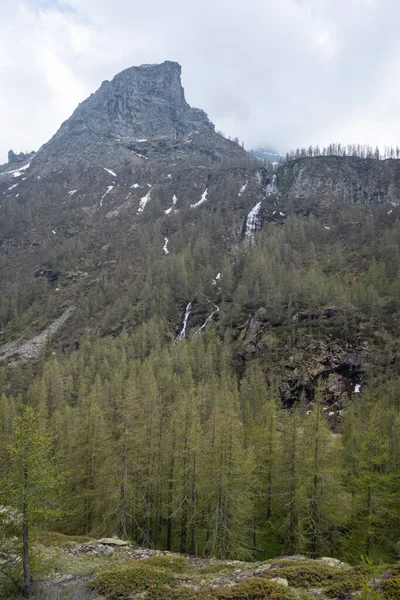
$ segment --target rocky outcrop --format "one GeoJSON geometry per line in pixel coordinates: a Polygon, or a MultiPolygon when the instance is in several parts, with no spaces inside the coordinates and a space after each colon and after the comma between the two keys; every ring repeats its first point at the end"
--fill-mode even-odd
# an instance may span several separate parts
{"type": "Polygon", "coordinates": [[[281,193],[289,198],[316,199],[323,205],[330,205],[338,201],[350,204],[370,206],[380,204],[388,204],[396,206],[400,203],[400,160],[392,159],[383,160],[336,156],[323,156],[310,158],[306,157],[290,161],[278,168],[278,186],[281,193]]]}
{"type": "Polygon", "coordinates": [[[199,155],[208,156],[214,160],[232,153],[243,157],[245,153],[238,143],[231,142],[215,132],[214,127],[203,110],[190,107],[186,101],[181,81],[181,66],[175,62],[167,61],[161,64],[144,65],[127,69],[117,75],[110,81],[104,81],[98,90],[78,106],[70,118],[64,122],[52,139],[40,149],[34,165],[46,173],[78,163],[81,167],[102,166],[114,170],[128,163],[140,166],[149,159],[162,159],[167,152],[170,164],[177,157],[196,151],[199,155]]]}
{"type": "Polygon", "coordinates": [[[338,311],[332,307],[324,307],[319,310],[297,313],[291,317],[291,327],[298,327],[303,333],[297,336],[299,340],[295,345],[288,345],[284,331],[289,321],[280,319],[276,320],[270,315],[265,307],[260,307],[252,318],[248,322],[241,345],[234,356],[234,364],[239,375],[244,375],[246,364],[255,359],[260,359],[267,367],[271,383],[278,384],[284,406],[289,407],[303,396],[308,401],[313,401],[316,383],[321,379],[324,383],[329,421],[334,424],[338,422],[342,416],[341,412],[347,405],[353,395],[359,393],[363,381],[366,375],[370,351],[367,343],[357,339],[349,341],[332,338],[328,327],[335,327],[335,321],[338,311]],[[307,335],[307,327],[318,322],[325,323],[326,335],[317,334],[307,335]]]}
{"type": "Polygon", "coordinates": [[[33,152],[27,153],[21,152],[17,154],[11,149],[8,153],[8,161],[9,165],[16,165],[28,162],[33,157],[35,153],[33,152]]]}
{"type": "Polygon", "coordinates": [[[29,340],[18,339],[8,343],[0,347],[0,362],[13,358],[12,364],[25,363],[30,361],[34,362],[39,360],[47,342],[53,337],[70,317],[75,309],[75,307],[70,307],[57,319],[50,324],[43,332],[29,340]]]}

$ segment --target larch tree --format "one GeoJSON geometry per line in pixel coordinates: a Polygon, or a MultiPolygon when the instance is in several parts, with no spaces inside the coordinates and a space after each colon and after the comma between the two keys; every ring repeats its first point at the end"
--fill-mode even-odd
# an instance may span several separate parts
{"type": "Polygon", "coordinates": [[[23,597],[30,597],[33,593],[33,583],[30,550],[30,536],[32,527],[56,517],[60,515],[61,510],[60,501],[60,493],[63,482],[63,477],[58,468],[57,462],[58,456],[53,453],[54,437],[41,428],[36,412],[32,407],[26,406],[23,410],[21,415],[15,418],[13,435],[8,446],[8,470],[3,483],[3,493],[7,504],[16,509],[21,515],[21,529],[22,543],[21,552],[23,572],[23,597]]]}

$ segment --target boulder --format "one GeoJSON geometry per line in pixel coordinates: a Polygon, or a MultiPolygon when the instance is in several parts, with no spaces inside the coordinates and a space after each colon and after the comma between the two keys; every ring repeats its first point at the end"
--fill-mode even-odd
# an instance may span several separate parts
{"type": "Polygon", "coordinates": [[[321,557],[320,561],[327,565],[327,566],[334,567],[340,567],[344,566],[344,563],[343,563],[339,560],[335,558],[329,557],[321,557]]]}
{"type": "Polygon", "coordinates": [[[273,578],[269,580],[273,582],[274,582],[284,587],[288,587],[289,585],[287,579],[278,577],[277,578],[273,578]]]}
{"type": "Polygon", "coordinates": [[[125,541],[117,538],[103,538],[97,541],[99,542],[97,543],[109,546],[127,546],[128,542],[125,541]]]}

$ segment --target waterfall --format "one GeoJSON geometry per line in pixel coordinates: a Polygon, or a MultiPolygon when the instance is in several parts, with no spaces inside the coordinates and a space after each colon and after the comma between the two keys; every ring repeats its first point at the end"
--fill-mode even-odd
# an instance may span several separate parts
{"type": "Polygon", "coordinates": [[[192,304],[191,300],[187,305],[185,311],[182,330],[181,331],[177,337],[175,341],[183,340],[186,336],[186,330],[192,304]]]}
{"type": "Polygon", "coordinates": [[[254,206],[248,214],[246,219],[245,230],[245,237],[253,241],[255,232],[261,228],[261,222],[259,214],[261,208],[262,202],[260,201],[254,206]]]}
{"type": "Polygon", "coordinates": [[[269,196],[270,196],[277,193],[277,176],[275,173],[272,178],[272,181],[267,185],[266,190],[266,195],[269,196]]]}
{"type": "Polygon", "coordinates": [[[215,309],[207,318],[203,324],[201,326],[196,332],[195,335],[200,332],[204,331],[207,325],[212,319],[215,314],[219,313],[220,310],[218,306],[214,304],[213,305],[215,309]]]}

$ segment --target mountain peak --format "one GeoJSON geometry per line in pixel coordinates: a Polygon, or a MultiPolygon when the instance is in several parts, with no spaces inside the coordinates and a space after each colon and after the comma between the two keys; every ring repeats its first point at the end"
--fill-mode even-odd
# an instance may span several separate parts
{"type": "Polygon", "coordinates": [[[70,166],[75,163],[88,166],[96,163],[96,157],[107,158],[111,165],[117,167],[126,161],[126,151],[136,147],[138,142],[170,143],[185,139],[192,134],[214,134],[214,127],[203,110],[190,107],[186,101],[181,81],[181,67],[178,62],[166,61],[160,64],[143,65],[126,69],[118,74],[110,81],[104,81],[98,90],[79,105],[70,118],[62,124],[59,130],[48,143],[43,146],[34,161],[47,169],[54,170],[66,165],[70,166]]]}

